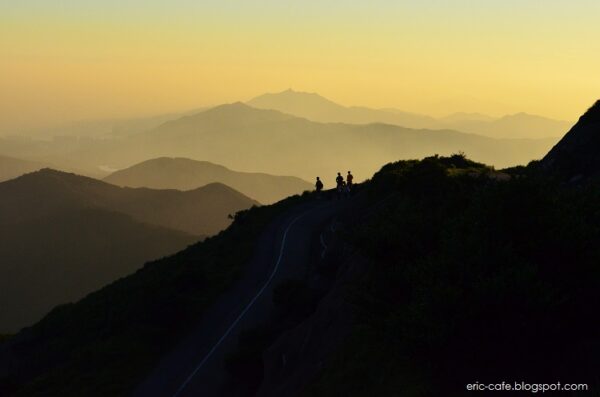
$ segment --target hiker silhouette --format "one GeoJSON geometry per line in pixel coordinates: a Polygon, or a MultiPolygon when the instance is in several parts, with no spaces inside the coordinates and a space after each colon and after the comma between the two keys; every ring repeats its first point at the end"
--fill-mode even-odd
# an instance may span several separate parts
{"type": "Polygon", "coordinates": [[[320,177],[317,176],[316,179],[315,187],[318,194],[320,195],[321,192],[324,186],[321,180],[320,181],[320,177]]]}
{"type": "Polygon", "coordinates": [[[344,178],[342,176],[340,172],[337,173],[336,182],[336,190],[338,199],[340,199],[343,193],[345,188],[344,184],[345,184],[344,178]]]}

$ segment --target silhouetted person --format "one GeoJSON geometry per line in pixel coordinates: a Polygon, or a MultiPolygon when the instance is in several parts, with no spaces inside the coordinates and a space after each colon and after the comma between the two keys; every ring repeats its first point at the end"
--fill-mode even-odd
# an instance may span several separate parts
{"type": "Polygon", "coordinates": [[[341,193],[342,197],[349,197],[350,191],[350,189],[348,185],[345,181],[343,181],[341,187],[341,193]]]}
{"type": "Polygon", "coordinates": [[[318,197],[322,196],[321,195],[321,192],[324,186],[321,180],[320,181],[320,177],[317,176],[315,186],[318,197]]]}
{"type": "Polygon", "coordinates": [[[353,178],[354,178],[350,171],[348,171],[346,178],[347,187],[348,191],[351,191],[353,187],[353,178]]]}
{"type": "Polygon", "coordinates": [[[336,190],[338,199],[340,199],[343,192],[344,186],[343,187],[344,182],[344,178],[342,176],[340,172],[337,173],[336,182],[336,190]]]}

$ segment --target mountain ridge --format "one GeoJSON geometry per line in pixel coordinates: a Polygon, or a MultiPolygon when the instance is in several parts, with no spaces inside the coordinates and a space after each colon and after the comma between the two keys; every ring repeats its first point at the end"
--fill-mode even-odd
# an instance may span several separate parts
{"type": "Polygon", "coordinates": [[[182,190],[188,190],[216,182],[220,182],[264,204],[269,204],[295,194],[301,193],[305,190],[312,189],[312,185],[300,178],[289,176],[279,176],[263,173],[241,172],[232,170],[224,166],[207,161],[203,161],[180,157],[161,157],[141,162],[125,169],[117,171],[103,180],[120,186],[156,188],[160,189],[171,188],[182,190]]]}
{"type": "Polygon", "coordinates": [[[11,213],[20,214],[19,219],[33,218],[49,210],[67,209],[70,205],[79,208],[104,208],[124,213],[146,223],[154,224],[197,235],[211,235],[221,230],[228,225],[227,215],[259,203],[223,184],[216,183],[183,192],[173,189],[160,190],[147,188],[136,188],[120,187],[92,178],[46,168],[0,184],[0,192],[3,196],[0,202],[0,215],[9,218],[11,213]],[[212,221],[203,226],[201,221],[189,220],[186,211],[196,211],[212,221]],[[31,192],[45,192],[43,200],[31,192]],[[218,196],[222,196],[217,202],[213,202],[218,196]]]}
{"type": "Polygon", "coordinates": [[[189,191],[123,188],[91,178],[47,168],[0,183],[0,273],[0,301],[4,308],[0,316],[0,332],[12,332],[37,320],[53,306],[82,298],[86,294],[138,269],[144,262],[177,252],[192,243],[218,233],[231,223],[229,216],[259,203],[221,183],[212,183],[189,191]]]}
{"type": "Polygon", "coordinates": [[[352,124],[336,122],[321,123],[289,115],[274,110],[254,109],[248,105],[222,105],[209,116],[199,114],[194,117],[164,124],[153,130],[122,143],[117,150],[105,153],[95,161],[92,156],[86,156],[86,160],[110,165],[114,168],[122,168],[155,157],[177,157],[198,158],[215,163],[227,164],[230,168],[263,172],[276,169],[278,174],[293,175],[310,181],[321,175],[327,185],[334,179],[337,172],[353,170],[359,179],[375,172],[379,163],[399,158],[419,158],[431,153],[446,155],[463,151],[475,159],[500,167],[510,166],[525,162],[542,155],[557,141],[553,138],[527,141],[495,139],[470,133],[452,132],[452,140],[447,130],[419,130],[406,128],[387,123],[369,124],[352,124]],[[231,115],[239,111],[245,115],[239,118],[231,115]]]}
{"type": "Polygon", "coordinates": [[[439,118],[407,112],[393,108],[373,109],[362,106],[343,106],[315,93],[306,93],[289,90],[277,93],[271,93],[260,95],[246,102],[252,106],[265,109],[273,109],[297,116],[320,122],[345,122],[355,124],[364,124],[380,122],[397,125],[408,128],[445,129],[455,129],[459,131],[499,138],[544,138],[561,136],[570,125],[567,121],[553,119],[524,112],[509,114],[496,118],[476,113],[457,112],[448,116],[439,118]]]}

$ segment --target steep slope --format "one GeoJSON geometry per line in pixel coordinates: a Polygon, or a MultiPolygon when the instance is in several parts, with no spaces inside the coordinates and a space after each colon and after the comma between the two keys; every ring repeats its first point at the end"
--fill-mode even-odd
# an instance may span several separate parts
{"type": "Polygon", "coordinates": [[[312,189],[312,185],[296,177],[278,176],[260,173],[235,172],[223,166],[204,161],[199,161],[182,158],[169,158],[163,157],[146,161],[116,172],[107,177],[103,180],[114,185],[133,187],[145,187],[157,189],[168,189],[189,190],[215,182],[222,183],[236,190],[265,204],[269,204],[295,194],[312,189]]]}
{"type": "Polygon", "coordinates": [[[541,163],[542,167],[568,178],[592,177],[600,175],[600,156],[598,156],[600,149],[600,99],[582,116],[577,123],[544,158],[541,163]]]}
{"type": "Polygon", "coordinates": [[[27,173],[39,170],[40,169],[46,167],[46,165],[42,163],[18,159],[10,157],[0,155],[0,182],[15,178],[24,174],[27,173]]]}

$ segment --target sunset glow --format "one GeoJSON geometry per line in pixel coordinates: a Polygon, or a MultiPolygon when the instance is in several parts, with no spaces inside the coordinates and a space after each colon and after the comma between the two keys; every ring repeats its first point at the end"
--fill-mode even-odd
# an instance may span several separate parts
{"type": "Polygon", "coordinates": [[[508,1],[352,1],[306,2],[268,1],[60,1],[26,1],[0,3],[0,133],[5,134],[74,120],[153,115],[248,99],[260,94],[291,88],[319,93],[342,104],[388,107],[438,116],[458,111],[487,113],[495,116],[522,111],[572,121],[597,98],[600,88],[600,23],[600,3],[592,0],[508,1]]]}

